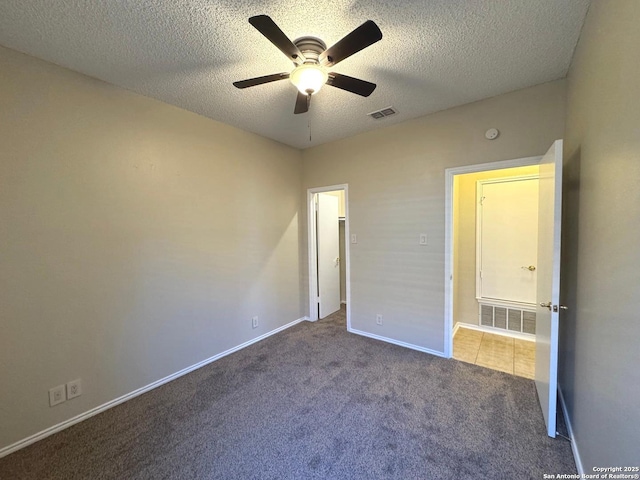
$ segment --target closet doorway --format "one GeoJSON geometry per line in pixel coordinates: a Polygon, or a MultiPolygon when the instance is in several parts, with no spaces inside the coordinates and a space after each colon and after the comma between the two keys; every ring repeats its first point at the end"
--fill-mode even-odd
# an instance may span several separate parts
{"type": "MultiPolygon", "coordinates": [[[[549,437],[556,437],[556,421],[558,370],[558,327],[561,312],[569,307],[560,304],[560,241],[562,226],[562,140],[556,140],[543,156],[445,169],[445,178],[445,283],[444,326],[445,356],[451,357],[453,348],[454,311],[456,308],[454,298],[456,283],[460,283],[459,275],[455,275],[459,254],[456,250],[454,241],[456,225],[453,214],[456,201],[454,194],[455,177],[459,175],[508,168],[538,165],[538,249],[536,274],[535,325],[535,383],[540,405],[549,437]]],[[[478,329],[481,329],[480,321],[480,315],[478,329]]]]}
{"type": "MultiPolygon", "coordinates": [[[[538,169],[537,265],[530,264],[525,260],[519,259],[521,274],[527,275],[526,271],[536,271],[535,322],[535,350],[534,376],[536,389],[549,436],[555,437],[557,397],[558,327],[561,312],[569,307],[560,304],[560,253],[562,194],[562,158],[563,140],[556,140],[544,156],[445,169],[446,228],[445,233],[445,356],[450,357],[454,354],[453,333],[463,328],[460,319],[462,308],[459,297],[464,286],[464,276],[460,270],[469,268],[469,264],[462,264],[461,253],[463,247],[457,242],[455,233],[461,226],[460,213],[461,207],[454,196],[456,177],[469,173],[488,172],[490,176],[500,169],[538,165],[538,169]]],[[[486,318],[476,284],[476,301],[478,305],[477,321],[469,324],[473,326],[464,330],[482,333],[481,344],[485,335],[496,335],[515,341],[528,332],[509,331],[510,319],[522,329],[526,329],[525,308],[511,314],[510,310],[529,302],[511,302],[505,305],[492,304],[486,311],[486,318]],[[501,325],[507,325],[506,331],[499,332],[501,325]]],[[[486,357],[482,363],[489,363],[486,357]]]]}
{"type": "Polygon", "coordinates": [[[454,247],[453,332],[453,357],[462,361],[532,379],[535,374],[535,346],[538,219],[538,165],[455,175],[453,189],[453,241],[454,247]]]}
{"type": "Polygon", "coordinates": [[[347,328],[350,324],[349,293],[349,246],[346,240],[349,236],[348,207],[348,184],[316,188],[308,190],[308,209],[309,295],[309,320],[314,321],[325,318],[343,308],[346,314],[347,328]]]}

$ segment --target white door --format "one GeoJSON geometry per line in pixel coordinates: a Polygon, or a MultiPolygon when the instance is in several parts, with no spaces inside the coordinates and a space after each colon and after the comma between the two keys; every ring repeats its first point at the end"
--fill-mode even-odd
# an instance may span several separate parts
{"type": "Polygon", "coordinates": [[[534,177],[513,177],[496,180],[478,181],[479,208],[478,206],[479,236],[478,287],[477,297],[485,299],[492,299],[534,305],[536,300],[536,277],[538,229],[538,179],[534,177]]]}
{"type": "Polygon", "coordinates": [[[340,309],[340,269],[339,246],[339,225],[338,216],[339,200],[337,196],[320,193],[316,196],[318,200],[317,217],[317,226],[318,288],[319,318],[324,318],[340,309]]]}
{"type": "Polygon", "coordinates": [[[536,357],[535,380],[539,400],[550,437],[556,437],[557,377],[558,337],[560,274],[561,209],[562,197],[562,140],[556,140],[540,162],[539,181],[538,259],[536,330],[536,357]]]}

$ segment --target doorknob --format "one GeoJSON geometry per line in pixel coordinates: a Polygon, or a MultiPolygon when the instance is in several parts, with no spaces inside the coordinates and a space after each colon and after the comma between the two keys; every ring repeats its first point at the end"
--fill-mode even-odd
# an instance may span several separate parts
{"type": "Polygon", "coordinates": [[[540,305],[541,307],[545,307],[554,312],[558,312],[560,308],[561,309],[567,311],[568,307],[564,305],[554,305],[550,302],[545,303],[541,302],[540,305]]]}
{"type": "Polygon", "coordinates": [[[520,268],[525,269],[531,271],[535,271],[536,269],[537,268],[533,265],[528,265],[530,266],[523,266],[520,268]]]}

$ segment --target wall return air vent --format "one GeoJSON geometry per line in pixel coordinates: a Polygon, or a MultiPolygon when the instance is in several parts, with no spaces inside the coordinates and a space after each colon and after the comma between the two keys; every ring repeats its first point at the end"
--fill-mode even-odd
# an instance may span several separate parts
{"type": "Polygon", "coordinates": [[[377,111],[369,113],[368,116],[372,117],[372,118],[377,120],[390,116],[395,115],[397,112],[393,107],[389,106],[377,111]]]}

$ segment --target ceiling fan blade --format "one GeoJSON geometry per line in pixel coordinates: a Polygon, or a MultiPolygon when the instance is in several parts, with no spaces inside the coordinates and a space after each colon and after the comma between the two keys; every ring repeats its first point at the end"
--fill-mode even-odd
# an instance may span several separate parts
{"type": "Polygon", "coordinates": [[[311,97],[311,95],[305,95],[304,93],[298,92],[295,106],[294,110],[294,114],[304,113],[308,111],[311,97]]]}
{"type": "Polygon", "coordinates": [[[367,97],[375,90],[376,84],[356,78],[337,73],[331,72],[328,77],[327,84],[362,96],[367,97]]]}
{"type": "Polygon", "coordinates": [[[233,85],[238,88],[241,89],[254,86],[272,82],[289,78],[289,73],[279,73],[277,74],[273,74],[240,81],[233,82],[233,85]]]}
{"type": "Polygon", "coordinates": [[[305,58],[298,48],[284,33],[268,15],[257,15],[249,18],[249,22],[290,59],[297,64],[302,64],[305,60],[305,58]]]}
{"type": "Polygon", "coordinates": [[[321,64],[326,67],[330,67],[334,65],[365,48],[378,41],[382,38],[382,33],[377,25],[373,21],[369,20],[358,27],[320,55],[318,59],[321,64]]]}

